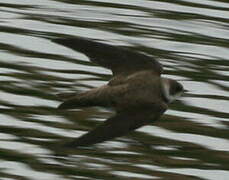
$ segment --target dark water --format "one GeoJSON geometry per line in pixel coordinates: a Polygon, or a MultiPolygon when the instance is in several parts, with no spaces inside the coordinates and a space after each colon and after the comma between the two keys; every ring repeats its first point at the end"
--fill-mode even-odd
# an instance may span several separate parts
{"type": "Polygon", "coordinates": [[[229,50],[229,4],[227,0],[177,1],[129,0],[124,1],[68,0],[53,1],[49,0],[0,0],[0,148],[0,180],[7,180],[17,179],[24,180],[93,179],[197,179],[225,180],[229,178],[229,50]],[[157,123],[142,128],[127,136],[110,141],[85,149],[77,149],[73,151],[65,151],[57,144],[64,142],[70,138],[77,137],[86,132],[110,116],[112,112],[102,109],[95,108],[81,109],[66,112],[57,110],[56,106],[60,103],[54,94],[69,91],[77,91],[89,89],[106,83],[110,76],[110,71],[96,66],[89,62],[86,56],[51,42],[48,37],[62,37],[64,36],[77,36],[91,38],[115,45],[126,46],[133,50],[140,51],[158,58],[165,68],[165,76],[177,79],[190,91],[192,97],[183,98],[171,105],[169,110],[165,114],[157,123]]]}

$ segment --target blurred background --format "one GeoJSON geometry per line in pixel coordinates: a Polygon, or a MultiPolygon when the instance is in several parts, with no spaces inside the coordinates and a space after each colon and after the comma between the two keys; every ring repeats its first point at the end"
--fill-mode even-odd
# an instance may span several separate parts
{"type": "Polygon", "coordinates": [[[229,12],[229,3],[225,0],[205,0],[199,1],[181,0],[165,1],[153,0],[79,0],[75,1],[71,0],[0,0],[0,142],[0,180],[33,180],[116,179],[142,179],[186,179],[197,179],[222,180],[229,179],[229,56],[228,46],[229,26],[228,22],[229,12]],[[60,102],[55,95],[58,93],[82,91],[105,84],[111,76],[111,71],[92,64],[85,55],[79,53],[50,41],[50,37],[65,37],[73,36],[85,37],[113,45],[126,47],[134,51],[142,52],[158,59],[165,69],[164,76],[179,80],[190,93],[191,97],[184,97],[172,104],[159,121],[153,124],[139,129],[129,135],[86,148],[67,151],[63,150],[58,144],[85,133],[112,115],[111,111],[100,108],[79,109],[68,111],[61,111],[56,109],[60,102]]]}

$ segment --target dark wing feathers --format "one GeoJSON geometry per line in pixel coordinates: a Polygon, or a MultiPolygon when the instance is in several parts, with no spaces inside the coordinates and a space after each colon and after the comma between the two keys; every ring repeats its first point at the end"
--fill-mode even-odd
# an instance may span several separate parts
{"type": "Polygon", "coordinates": [[[162,72],[162,65],[156,60],[151,57],[148,56],[141,53],[131,51],[127,49],[113,46],[99,42],[97,42],[84,38],[79,38],[73,37],[75,38],[68,38],[64,39],[64,38],[53,39],[52,41],[77,51],[83,53],[90,58],[91,61],[96,63],[99,65],[112,70],[113,74],[116,75],[120,73],[129,73],[141,70],[151,70],[155,72],[156,74],[160,75],[162,72]]]}
{"type": "MultiPolygon", "coordinates": [[[[133,73],[137,71],[145,70],[149,70],[153,72],[159,76],[162,72],[162,66],[159,62],[152,58],[148,56],[141,53],[133,52],[127,49],[113,46],[106,44],[98,42],[93,41],[88,39],[78,38],[60,38],[58,39],[53,39],[52,41],[77,51],[83,53],[90,58],[90,60],[94,62],[103,67],[111,69],[114,75],[121,74],[129,74],[133,73]]],[[[126,134],[131,131],[150,123],[151,122],[158,119],[163,113],[167,107],[157,104],[148,105],[137,107],[132,107],[128,110],[126,109],[120,112],[117,112],[117,114],[107,120],[102,124],[91,131],[73,141],[65,145],[69,147],[85,146],[109,140],[113,138],[122,136],[126,134]]]]}
{"type": "Polygon", "coordinates": [[[166,109],[167,108],[160,107],[156,107],[153,105],[148,105],[150,106],[140,107],[142,108],[133,109],[130,111],[126,111],[120,112],[114,116],[110,118],[100,125],[93,130],[83,135],[75,140],[71,142],[66,144],[66,147],[86,146],[98,143],[118,137],[125,135],[129,132],[148,124],[156,120],[163,114],[166,109]],[[156,114],[155,112],[154,110],[156,110],[156,114]]]}

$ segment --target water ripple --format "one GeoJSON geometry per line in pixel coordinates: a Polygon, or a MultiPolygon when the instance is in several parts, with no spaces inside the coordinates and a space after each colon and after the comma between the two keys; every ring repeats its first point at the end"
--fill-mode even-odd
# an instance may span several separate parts
{"type": "Polygon", "coordinates": [[[0,177],[7,179],[112,179],[212,179],[229,179],[229,151],[229,136],[228,132],[229,124],[228,100],[229,80],[228,42],[229,32],[228,28],[229,2],[220,0],[193,2],[189,0],[177,1],[146,1],[128,0],[124,1],[84,0],[73,1],[63,0],[39,0],[35,1],[23,0],[19,1],[13,0],[4,1],[0,0],[0,118],[0,152],[1,156],[0,171],[0,177]],[[56,94],[64,91],[75,92],[81,91],[105,84],[109,79],[111,75],[110,71],[92,64],[85,55],[54,43],[49,39],[64,36],[72,37],[76,36],[85,37],[105,42],[113,45],[124,46],[136,51],[140,51],[158,59],[165,67],[165,76],[177,79],[190,91],[191,97],[185,97],[174,103],[162,118],[151,126],[146,126],[126,136],[86,148],[71,150],[62,149],[60,145],[71,138],[80,136],[109,117],[112,112],[101,108],[80,109],[63,112],[55,109],[60,102],[56,94]]]}

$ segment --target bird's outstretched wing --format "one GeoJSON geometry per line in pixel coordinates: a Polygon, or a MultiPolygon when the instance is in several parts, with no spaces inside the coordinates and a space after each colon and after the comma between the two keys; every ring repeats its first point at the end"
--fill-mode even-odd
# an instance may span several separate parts
{"type": "Polygon", "coordinates": [[[98,143],[112,139],[116,137],[119,137],[125,135],[131,131],[148,124],[156,120],[163,114],[166,109],[166,107],[162,105],[161,106],[155,105],[146,105],[146,106],[139,108],[131,108],[131,110],[124,111],[118,113],[114,116],[105,121],[104,123],[97,127],[93,130],[85,134],[73,141],[64,145],[67,147],[71,147],[74,148],[78,146],[86,146],[98,143]]]}
{"type": "Polygon", "coordinates": [[[154,74],[160,75],[161,74],[163,70],[162,66],[158,61],[151,57],[138,52],[134,52],[125,48],[118,47],[110,45],[84,38],[75,37],[73,38],[62,38],[52,39],[53,42],[57,43],[70,48],[79,52],[83,53],[90,58],[91,61],[96,63],[99,65],[112,70],[113,74],[116,75],[122,73],[126,73],[128,74],[133,73],[137,71],[144,70],[150,70],[154,72],[156,73],[154,74]]]}

